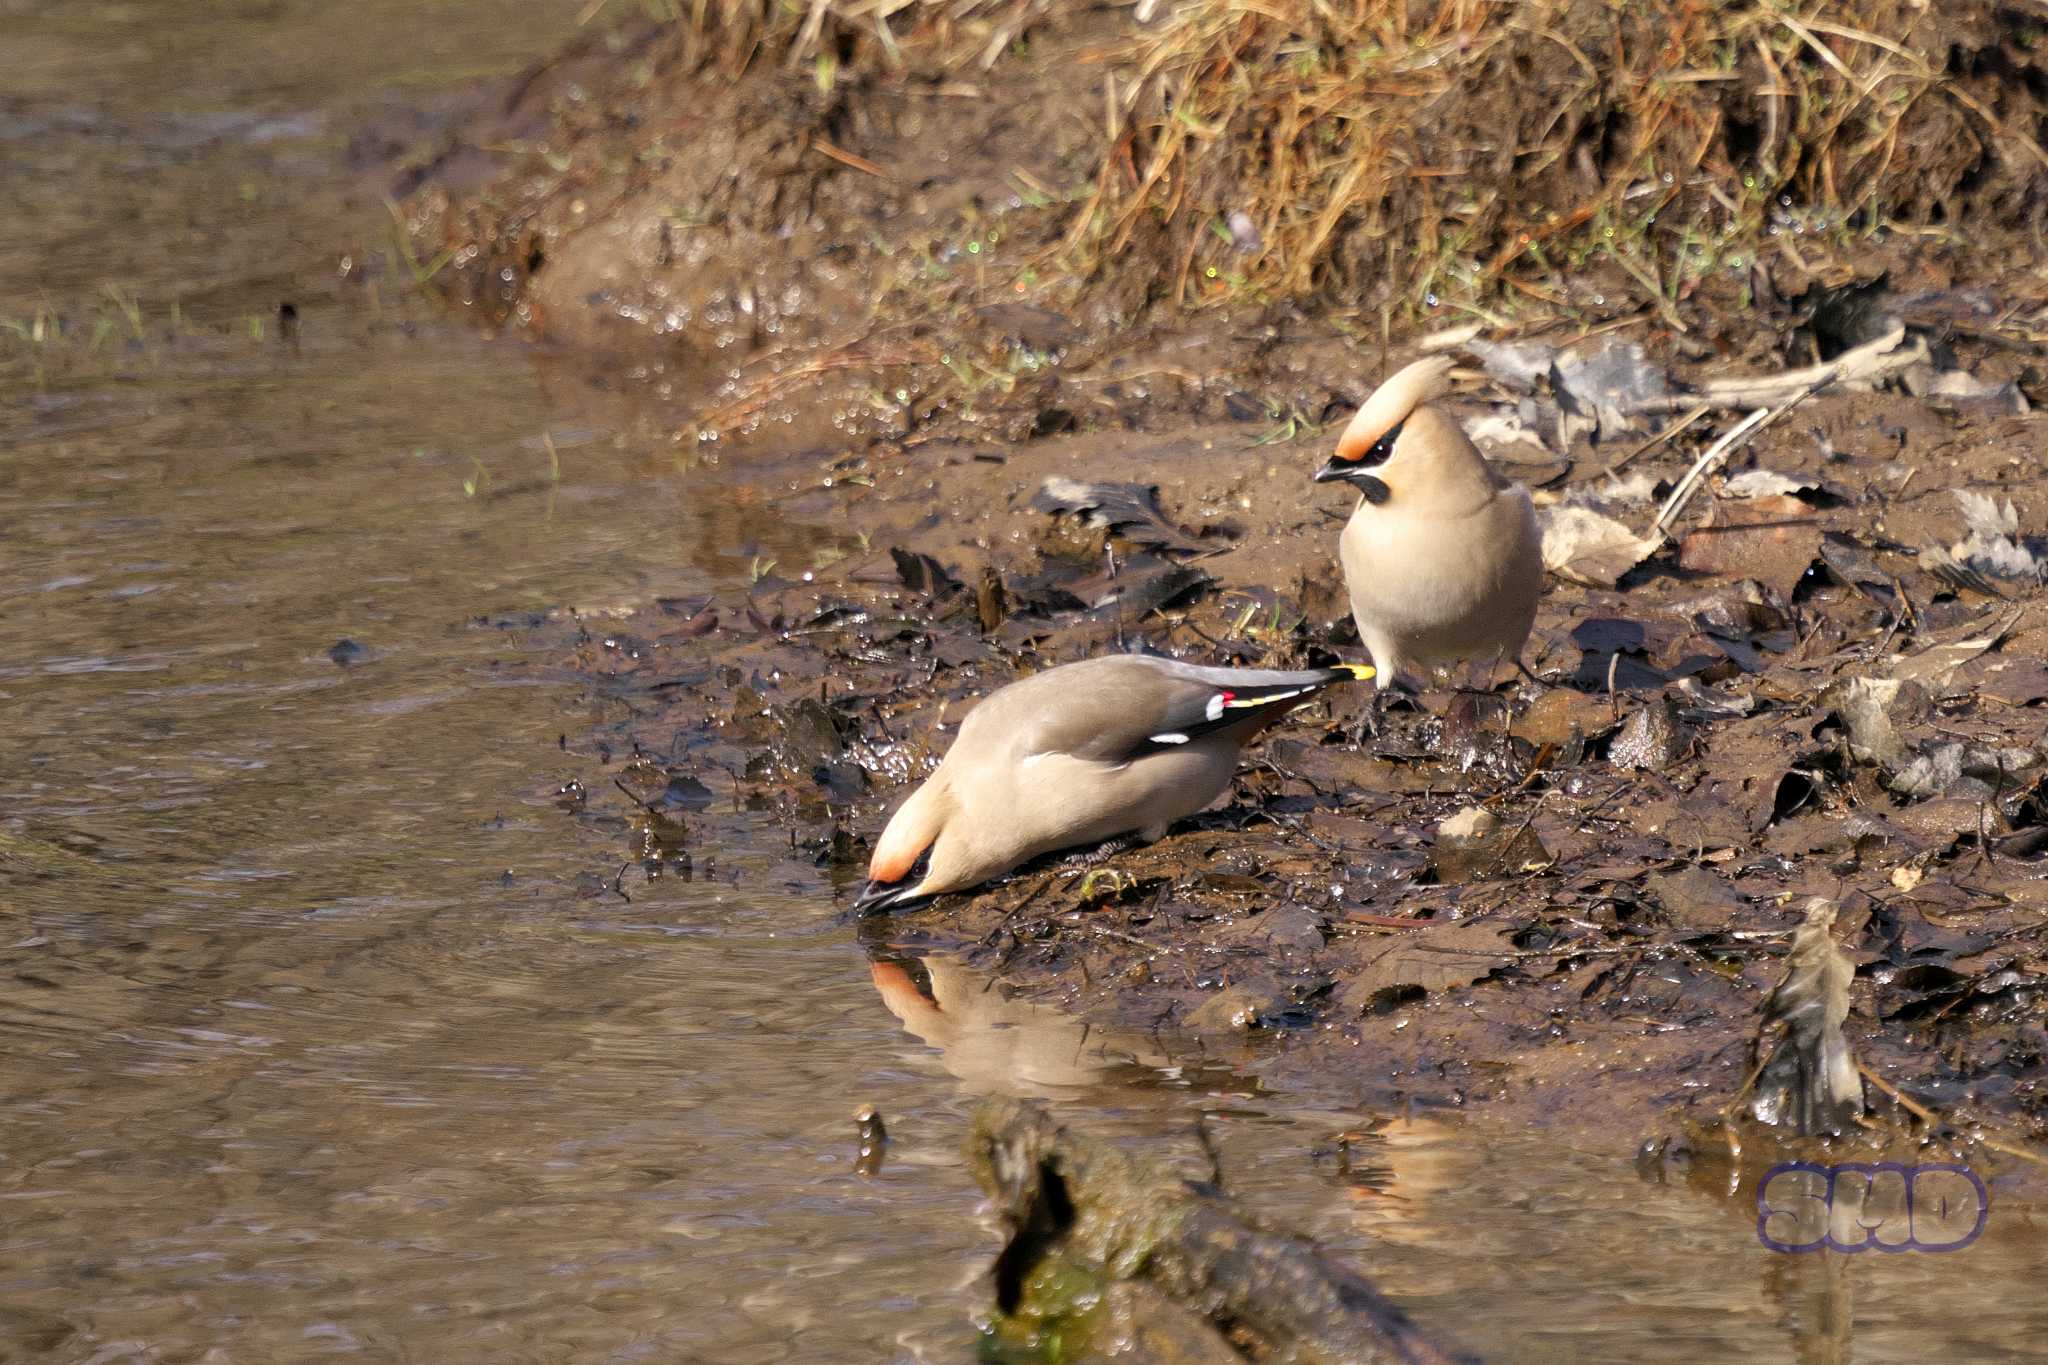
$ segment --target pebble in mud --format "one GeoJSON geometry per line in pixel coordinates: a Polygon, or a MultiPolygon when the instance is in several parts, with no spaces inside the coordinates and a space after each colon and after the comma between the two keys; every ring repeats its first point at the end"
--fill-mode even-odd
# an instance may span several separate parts
{"type": "Polygon", "coordinates": [[[367,660],[370,654],[368,647],[351,638],[344,637],[331,646],[326,652],[328,658],[337,666],[347,668],[367,660]]]}

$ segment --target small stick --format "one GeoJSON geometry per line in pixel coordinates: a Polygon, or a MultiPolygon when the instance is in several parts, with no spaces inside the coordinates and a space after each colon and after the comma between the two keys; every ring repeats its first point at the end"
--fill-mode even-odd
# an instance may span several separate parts
{"type": "Polygon", "coordinates": [[[1916,337],[1909,345],[1904,327],[1895,327],[1884,336],[1844,353],[1831,361],[1762,378],[1731,378],[1708,381],[1697,392],[1663,395],[1642,399],[1630,405],[1630,411],[1640,413],[1682,411],[1701,403],[1728,410],[1769,404],[1791,394],[1801,398],[1821,388],[1843,381],[1876,383],[1927,359],[1927,347],[1916,337]]]}
{"type": "Polygon", "coordinates": [[[1711,405],[1701,404],[1693,408],[1689,413],[1646,440],[1618,459],[1605,470],[1606,475],[1613,476],[1635,460],[1681,433],[1711,411],[1711,405]]]}
{"type": "Polygon", "coordinates": [[[1650,533],[1651,538],[1661,541],[1667,537],[1670,526],[1682,512],[1706,474],[1740,444],[1744,444],[1829,383],[1833,382],[1833,375],[1814,382],[1773,408],[1756,410],[1702,454],[1667,499],[1650,533]]]}
{"type": "Polygon", "coordinates": [[[1667,536],[1669,526],[1676,520],[1708,471],[1719,464],[1738,444],[1762,427],[1771,414],[1771,410],[1761,408],[1754,411],[1703,453],[1667,498],[1650,532],[1650,538],[1661,541],[1667,536]]]}
{"type": "MultiPolygon", "coordinates": [[[[1520,837],[1530,829],[1536,814],[1540,813],[1552,793],[1552,789],[1541,793],[1529,812],[1520,825],[1499,841],[1499,846],[1494,856],[1481,871],[1481,876],[1490,875],[1497,871],[1520,837]]],[[[1542,870],[1548,870],[1557,864],[1557,858],[1553,855],[1542,870]]]]}
{"type": "Polygon", "coordinates": [[[1458,349],[1481,334],[1486,324],[1475,322],[1455,326],[1428,333],[1418,339],[1416,343],[1417,349],[1424,354],[1434,354],[1442,351],[1458,349]]]}
{"type": "MultiPolygon", "coordinates": [[[[1941,1122],[1942,1116],[1909,1098],[1863,1064],[1857,1063],[1858,1070],[1865,1079],[1895,1102],[1930,1126],[1936,1126],[1941,1122]]],[[[2008,1143],[1979,1132],[1972,1140],[1988,1148],[2040,1165],[2048,1166],[2048,1159],[2029,1149],[2008,1143]]]]}
{"type": "Polygon", "coordinates": [[[1865,1065],[1859,1062],[1856,1067],[1864,1079],[1883,1092],[1897,1104],[1931,1126],[1938,1124],[1939,1115],[1908,1097],[1887,1082],[1865,1065]]]}
{"type": "Polygon", "coordinates": [[[895,179],[890,173],[875,163],[850,152],[845,151],[822,139],[813,137],[811,144],[813,149],[846,166],[885,180],[895,179]]]}
{"type": "Polygon", "coordinates": [[[1363,911],[1345,911],[1339,919],[1345,923],[1392,929],[1420,929],[1443,921],[1405,916],[1381,915],[1363,911]]]}

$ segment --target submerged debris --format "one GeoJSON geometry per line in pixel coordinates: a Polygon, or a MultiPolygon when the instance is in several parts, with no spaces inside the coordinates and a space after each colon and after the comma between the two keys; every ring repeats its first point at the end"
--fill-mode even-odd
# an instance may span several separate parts
{"type": "Polygon", "coordinates": [[[855,1162],[855,1173],[870,1178],[880,1173],[884,1162],[889,1137],[879,1111],[872,1105],[864,1105],[855,1113],[856,1133],[858,1147],[855,1162]]]}
{"type": "Polygon", "coordinates": [[[1007,1240],[992,1269],[998,1337],[1020,1343],[1058,1341],[1061,1358],[1091,1361],[1126,1356],[1163,1363],[1285,1358],[1306,1365],[1363,1365],[1372,1362],[1448,1365],[1457,1358],[1431,1342],[1377,1290],[1294,1235],[1265,1226],[1215,1188],[1201,1187],[1060,1124],[1039,1104],[998,1098],[978,1107],[965,1149],[971,1172],[996,1206],[1007,1240]]]}

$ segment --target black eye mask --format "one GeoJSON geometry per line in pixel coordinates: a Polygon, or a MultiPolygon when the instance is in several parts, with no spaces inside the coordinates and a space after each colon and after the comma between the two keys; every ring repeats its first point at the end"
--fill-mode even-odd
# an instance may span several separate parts
{"type": "Polygon", "coordinates": [[[1354,463],[1361,467],[1370,468],[1384,465],[1392,455],[1394,446],[1405,425],[1405,418],[1379,438],[1362,458],[1354,463]]]}
{"type": "Polygon", "coordinates": [[[856,898],[853,908],[863,913],[890,908],[906,908],[923,903],[925,897],[912,898],[907,894],[909,889],[921,883],[929,874],[933,845],[928,845],[901,879],[890,884],[870,880],[856,898]]]}
{"type": "Polygon", "coordinates": [[[1315,482],[1343,481],[1353,484],[1367,502],[1377,506],[1386,503],[1391,495],[1389,487],[1369,470],[1386,464],[1405,424],[1397,424],[1372,445],[1363,458],[1354,461],[1333,458],[1313,476],[1315,482]]]}

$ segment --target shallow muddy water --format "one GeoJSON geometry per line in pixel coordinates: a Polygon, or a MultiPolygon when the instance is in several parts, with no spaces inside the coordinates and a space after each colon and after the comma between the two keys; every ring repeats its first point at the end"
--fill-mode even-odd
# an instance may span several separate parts
{"type": "Polygon", "coordinates": [[[690,817],[694,877],[645,877],[587,734],[607,710],[557,667],[568,630],[546,614],[700,592],[768,557],[793,565],[838,533],[784,521],[742,489],[676,468],[660,430],[553,375],[543,359],[379,287],[342,283],[337,257],[379,232],[374,199],[343,200],[343,145],[360,120],[543,52],[571,28],[579,3],[231,4],[177,19],[130,5],[0,5],[11,51],[0,92],[0,151],[24,206],[0,253],[0,543],[0,1341],[0,1360],[249,1362],[350,1354],[383,1361],[967,1360],[993,1242],[956,1152],[973,1095],[992,1089],[1050,1096],[1077,1120],[1199,1168],[1190,1124],[1208,1113],[1234,1191],[1346,1253],[1449,1341],[1500,1359],[1973,1359],[2023,1355],[2048,1320],[2034,1289],[2042,1229],[2025,1203],[1996,1203],[1982,1242],[1956,1256],[1779,1257],[1757,1245],[1753,1208],[1636,1174],[1633,1132],[1558,1141],[1450,1119],[1400,1120],[1341,1176],[1328,1139],[1376,1119],[1333,1095],[1265,1091],[1256,1052],[1204,1057],[1169,1039],[1106,1037],[939,961],[920,966],[874,950],[769,817],[711,809],[690,817]],[[856,1174],[853,1111],[880,1109],[894,1138],[879,1174],[856,1174]],[[557,798],[571,779],[593,791],[581,815],[557,798]]]}

